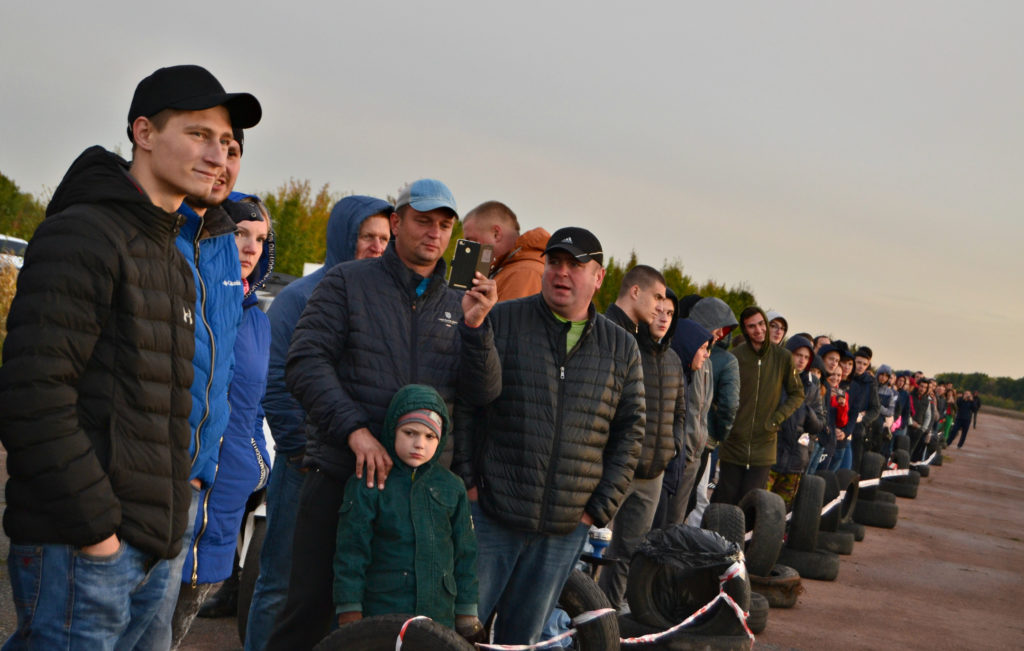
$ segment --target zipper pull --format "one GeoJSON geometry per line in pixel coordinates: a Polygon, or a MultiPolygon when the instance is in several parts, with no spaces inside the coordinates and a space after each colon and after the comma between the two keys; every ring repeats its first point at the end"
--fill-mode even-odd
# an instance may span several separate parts
{"type": "Polygon", "coordinates": [[[560,369],[560,380],[564,380],[565,378],[565,373],[564,366],[561,366],[560,369]]]}

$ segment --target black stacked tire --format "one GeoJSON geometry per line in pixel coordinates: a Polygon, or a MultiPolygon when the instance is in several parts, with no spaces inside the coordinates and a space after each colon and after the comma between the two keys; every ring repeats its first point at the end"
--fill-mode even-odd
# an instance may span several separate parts
{"type": "Polygon", "coordinates": [[[838,575],[840,562],[837,554],[826,551],[818,550],[807,552],[784,548],[780,554],[779,561],[784,564],[796,570],[802,578],[823,581],[834,581],[838,575]]]}
{"type": "MultiPolygon", "coordinates": [[[[632,651],[692,651],[697,649],[720,651],[750,651],[751,642],[737,616],[730,606],[723,602],[719,602],[703,617],[701,621],[652,642],[623,642],[620,647],[609,647],[632,651]]],[[[619,615],[619,627],[624,640],[661,633],[666,629],[651,626],[639,621],[631,614],[619,615]]]]}
{"type": "Polygon", "coordinates": [[[747,624],[752,633],[759,634],[766,629],[769,613],[769,600],[764,596],[752,591],[751,598],[751,602],[747,624]]]}
{"type": "Polygon", "coordinates": [[[840,532],[845,532],[852,533],[856,542],[860,542],[864,540],[866,533],[865,525],[852,521],[841,523],[839,528],[840,532]]]}
{"type": "MultiPolygon", "coordinates": [[[[363,619],[341,627],[326,637],[314,648],[318,651],[393,651],[403,626],[413,616],[409,615],[383,615],[363,619]]],[[[416,649],[427,651],[472,651],[475,647],[457,634],[454,630],[429,619],[418,619],[408,625],[403,640],[403,648],[416,649]]]]}
{"type": "Polygon", "coordinates": [[[730,542],[735,543],[743,547],[745,535],[745,524],[743,511],[736,505],[721,503],[711,503],[706,508],[702,517],[701,528],[707,530],[714,531],[730,542]]]}
{"type": "Polygon", "coordinates": [[[893,493],[881,490],[877,490],[874,501],[882,503],[883,502],[889,504],[895,504],[896,502],[895,496],[893,493]]]}
{"type": "Polygon", "coordinates": [[[818,543],[818,549],[831,552],[842,555],[850,555],[853,551],[855,540],[854,534],[850,532],[819,532],[818,543]]]}
{"type": "Polygon", "coordinates": [[[859,481],[860,483],[860,474],[850,469],[842,469],[836,472],[836,478],[839,490],[845,492],[844,498],[840,508],[840,522],[848,522],[852,521],[853,510],[860,494],[859,481]]]}
{"type": "Polygon", "coordinates": [[[908,469],[910,466],[910,455],[908,451],[904,450],[895,450],[892,456],[893,460],[896,464],[898,469],[908,469]]]}
{"type": "Polygon", "coordinates": [[[928,477],[930,473],[930,466],[925,464],[915,464],[910,466],[919,473],[922,478],[928,477]]]}
{"type": "Polygon", "coordinates": [[[916,498],[921,475],[916,470],[910,470],[907,475],[897,476],[882,479],[879,485],[879,490],[890,493],[898,497],[909,498],[911,499],[916,498]]]}
{"type": "MultiPolygon", "coordinates": [[[[590,576],[578,570],[573,570],[563,588],[558,601],[558,607],[565,611],[571,619],[585,612],[600,609],[612,607],[606,595],[590,576]]],[[[617,618],[613,612],[577,626],[574,648],[584,651],[590,650],[597,651],[612,648],[617,644],[620,636],[617,618]]]]}
{"type": "Polygon", "coordinates": [[[762,577],[751,575],[750,578],[752,594],[757,592],[767,598],[769,606],[773,608],[790,608],[795,606],[798,597],[803,591],[800,575],[796,570],[788,566],[776,564],[769,576],[762,577]]]}
{"type": "Polygon", "coordinates": [[[859,501],[855,507],[854,520],[858,523],[868,526],[883,528],[895,528],[898,518],[898,506],[880,501],[859,501]]]}
{"type": "Polygon", "coordinates": [[[814,551],[817,547],[817,539],[821,516],[821,510],[825,493],[825,479],[814,475],[804,475],[801,479],[793,504],[786,543],[790,548],[805,551],[814,551]]]}
{"type": "MultiPolygon", "coordinates": [[[[626,595],[632,617],[640,623],[662,630],[668,629],[685,620],[700,608],[712,601],[720,592],[719,574],[712,568],[684,569],[659,563],[638,552],[632,559],[627,580],[626,595]]],[[[741,573],[725,582],[724,590],[744,609],[749,608],[750,596],[750,584],[745,574],[741,573]]]]}
{"type": "MultiPolygon", "coordinates": [[[[824,486],[823,505],[830,503],[838,497],[840,488],[835,473],[827,470],[819,470],[815,473],[825,481],[824,486]]],[[[841,513],[841,507],[837,506],[824,513],[820,516],[819,527],[819,531],[833,532],[837,530],[840,521],[841,513]]]]}
{"type": "Polygon", "coordinates": [[[743,512],[746,530],[753,533],[745,548],[745,555],[748,572],[762,576],[768,574],[777,561],[779,553],[783,545],[785,528],[785,505],[780,495],[761,489],[756,489],[749,492],[741,499],[739,506],[743,512]]]}
{"type": "MultiPolygon", "coordinates": [[[[875,479],[880,477],[884,466],[884,458],[880,454],[873,452],[864,452],[860,470],[860,476],[862,480],[875,479]]],[[[859,493],[859,500],[864,501],[872,501],[877,491],[877,486],[870,486],[868,487],[861,487],[859,493]]]]}
{"type": "Polygon", "coordinates": [[[909,436],[902,435],[893,437],[893,450],[903,450],[909,453],[909,449],[910,441],[909,436]]]}

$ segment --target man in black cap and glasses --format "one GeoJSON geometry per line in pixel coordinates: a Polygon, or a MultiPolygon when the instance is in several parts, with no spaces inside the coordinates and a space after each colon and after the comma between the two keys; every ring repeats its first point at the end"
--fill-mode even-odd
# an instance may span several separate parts
{"type": "Polygon", "coordinates": [[[554,232],[547,244],[540,294],[496,305],[491,313],[495,343],[502,367],[502,392],[498,399],[457,427],[454,470],[464,478],[469,494],[478,541],[479,617],[485,621],[494,612],[498,613],[493,633],[496,642],[504,644],[536,643],[592,527],[604,527],[616,512],[633,477],[645,429],[645,398],[640,351],[633,335],[596,312],[591,300],[605,277],[601,244],[591,232],[571,226],[554,232]]]}
{"type": "Polygon", "coordinates": [[[179,552],[190,500],[189,451],[195,290],[190,269],[173,244],[182,218],[175,212],[187,195],[207,196],[225,165],[233,128],[252,127],[260,120],[260,104],[249,94],[228,94],[210,73],[196,65],[160,69],[138,84],[128,117],[134,157],[131,164],[97,146],[80,154],[58,186],[29,247],[10,314],[0,377],[0,438],[9,455],[5,530],[12,541],[8,562],[19,622],[10,644],[40,648],[133,648],[149,622],[170,580],[167,561],[179,552]]]}

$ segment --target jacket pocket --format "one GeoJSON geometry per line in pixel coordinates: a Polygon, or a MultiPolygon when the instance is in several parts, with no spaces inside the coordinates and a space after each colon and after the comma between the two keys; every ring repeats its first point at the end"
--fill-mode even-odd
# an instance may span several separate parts
{"type": "Polygon", "coordinates": [[[367,573],[365,587],[365,591],[373,593],[377,593],[406,592],[415,590],[415,578],[414,573],[405,571],[383,571],[379,572],[367,573]]]}
{"type": "Polygon", "coordinates": [[[443,491],[436,487],[431,487],[429,490],[430,495],[433,500],[443,507],[450,513],[454,511],[458,502],[458,495],[450,494],[446,491],[443,491]]]}
{"type": "Polygon", "coordinates": [[[24,618],[26,624],[31,623],[40,594],[42,579],[42,564],[43,548],[39,545],[25,545],[12,543],[9,550],[10,566],[12,570],[10,577],[14,604],[24,618]]]}
{"type": "Polygon", "coordinates": [[[446,572],[442,578],[442,583],[447,593],[453,597],[457,596],[457,585],[454,576],[450,573],[446,572]]]}

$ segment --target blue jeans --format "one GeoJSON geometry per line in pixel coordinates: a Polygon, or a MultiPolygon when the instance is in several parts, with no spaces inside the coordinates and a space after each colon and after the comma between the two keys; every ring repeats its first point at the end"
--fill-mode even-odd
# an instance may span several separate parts
{"type": "Polygon", "coordinates": [[[18,622],[16,630],[3,646],[4,651],[24,649],[65,649],[116,650],[136,648],[136,642],[153,617],[165,593],[170,577],[168,560],[159,560],[122,541],[119,550],[109,557],[92,557],[69,545],[50,544],[36,545],[11,544],[8,565],[18,622]]]}
{"type": "Polygon", "coordinates": [[[828,469],[834,472],[840,469],[852,469],[853,457],[851,445],[847,444],[846,446],[842,447],[837,446],[835,454],[828,469]]]}
{"type": "Polygon", "coordinates": [[[589,527],[581,522],[573,532],[561,536],[522,532],[508,527],[484,514],[476,502],[471,505],[478,546],[477,570],[479,583],[479,616],[484,621],[496,610],[498,614],[493,630],[495,642],[502,644],[530,644],[538,642],[545,623],[556,604],[565,583],[586,542],[589,527]]]}
{"type": "Polygon", "coordinates": [[[260,554],[259,575],[256,582],[248,616],[245,644],[245,651],[261,651],[265,648],[276,619],[283,609],[287,598],[291,567],[292,545],[300,494],[305,474],[300,471],[300,464],[294,463],[284,456],[277,456],[272,468],[266,495],[266,529],[263,547],[260,554]]]}
{"type": "Polygon", "coordinates": [[[823,457],[825,453],[824,447],[816,441],[813,446],[809,459],[809,463],[805,473],[811,475],[815,474],[823,460],[823,457]]]}
{"type": "Polygon", "coordinates": [[[168,561],[170,579],[167,584],[163,599],[148,626],[142,633],[139,642],[139,648],[149,650],[160,651],[171,648],[172,638],[172,622],[182,581],[182,570],[193,535],[195,521],[198,508],[199,492],[193,488],[185,533],[183,534],[182,549],[176,557],[168,561]]]}

